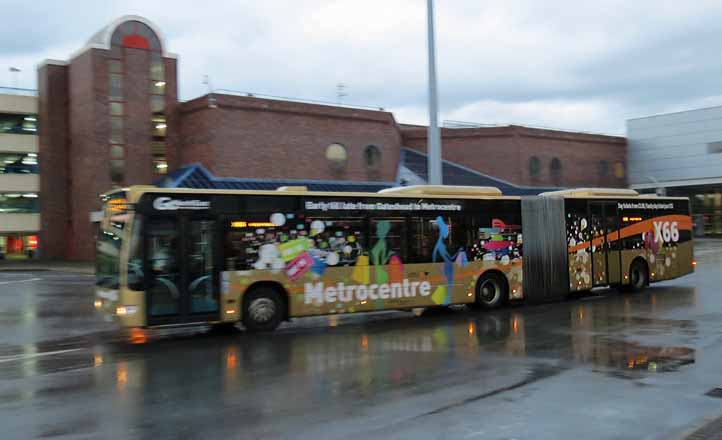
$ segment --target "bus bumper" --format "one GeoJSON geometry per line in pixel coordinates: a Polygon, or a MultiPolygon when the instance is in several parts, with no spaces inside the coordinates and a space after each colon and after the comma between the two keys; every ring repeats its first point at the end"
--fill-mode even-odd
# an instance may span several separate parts
{"type": "Polygon", "coordinates": [[[145,314],[145,308],[142,292],[137,292],[126,289],[110,289],[97,287],[94,302],[94,307],[101,318],[105,321],[112,322],[121,327],[141,327],[146,325],[145,314]]]}

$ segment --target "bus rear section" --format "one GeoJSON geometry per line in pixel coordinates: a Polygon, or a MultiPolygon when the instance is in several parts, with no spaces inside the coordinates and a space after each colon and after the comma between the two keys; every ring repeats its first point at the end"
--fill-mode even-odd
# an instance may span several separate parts
{"type": "Polygon", "coordinates": [[[694,272],[692,225],[688,198],[663,198],[637,194],[634,190],[616,189],[579,189],[553,192],[522,201],[527,245],[525,249],[525,291],[528,301],[540,301],[559,298],[568,292],[586,291],[596,287],[611,286],[627,291],[639,291],[654,282],[672,279],[694,272]]]}
{"type": "Polygon", "coordinates": [[[673,279],[694,272],[694,263],[692,233],[692,221],[689,208],[689,200],[685,198],[663,198],[641,195],[633,197],[611,199],[600,197],[586,198],[570,197],[566,199],[568,216],[567,229],[570,269],[570,287],[573,291],[606,285],[619,286],[624,290],[639,291],[654,282],[673,279]]]}

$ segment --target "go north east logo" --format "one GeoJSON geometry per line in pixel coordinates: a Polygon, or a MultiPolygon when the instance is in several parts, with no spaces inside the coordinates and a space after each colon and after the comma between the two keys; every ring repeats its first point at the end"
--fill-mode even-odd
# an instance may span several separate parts
{"type": "Polygon", "coordinates": [[[360,285],[348,285],[341,283],[325,287],[323,282],[313,283],[305,283],[304,288],[305,304],[313,304],[334,303],[338,302],[347,303],[355,301],[359,301],[402,298],[421,296],[429,296],[431,293],[431,285],[428,281],[416,282],[405,279],[399,283],[360,285]]]}
{"type": "Polygon", "coordinates": [[[194,200],[175,200],[168,197],[157,197],[153,203],[153,207],[157,210],[205,210],[210,208],[210,201],[194,200]]]}

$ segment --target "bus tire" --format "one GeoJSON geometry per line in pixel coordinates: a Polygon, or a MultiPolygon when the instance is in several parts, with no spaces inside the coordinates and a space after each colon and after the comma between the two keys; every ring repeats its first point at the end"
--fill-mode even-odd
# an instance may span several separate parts
{"type": "Polygon", "coordinates": [[[625,285],[623,290],[627,292],[641,292],[649,283],[649,272],[646,264],[644,260],[637,258],[630,264],[629,279],[630,281],[628,285],[625,285]]]}
{"type": "Polygon", "coordinates": [[[253,288],[244,295],[243,306],[243,315],[242,322],[247,331],[254,332],[271,331],[277,328],[285,316],[285,303],[280,292],[276,289],[270,286],[259,286],[253,288]]]}
{"type": "Polygon", "coordinates": [[[491,272],[482,275],[477,282],[475,306],[479,308],[491,309],[499,307],[505,302],[508,297],[508,284],[506,278],[502,275],[496,272],[491,272]]]}

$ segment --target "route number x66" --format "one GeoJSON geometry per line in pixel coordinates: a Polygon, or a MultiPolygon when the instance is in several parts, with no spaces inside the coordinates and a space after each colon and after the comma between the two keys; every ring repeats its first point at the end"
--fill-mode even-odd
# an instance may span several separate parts
{"type": "Polygon", "coordinates": [[[660,242],[677,242],[679,238],[678,222],[653,222],[655,233],[655,241],[660,242]]]}

